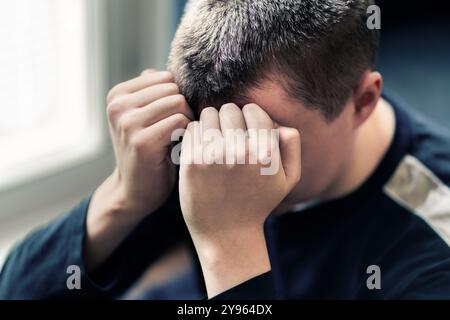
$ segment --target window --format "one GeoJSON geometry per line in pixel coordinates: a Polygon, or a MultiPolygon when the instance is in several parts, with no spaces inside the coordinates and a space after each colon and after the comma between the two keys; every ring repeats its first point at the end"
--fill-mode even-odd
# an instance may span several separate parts
{"type": "Polygon", "coordinates": [[[95,66],[92,29],[90,23],[95,22],[91,14],[97,10],[90,10],[93,1],[79,0],[0,0],[0,90],[0,189],[6,188],[80,161],[98,151],[103,129],[100,120],[100,107],[93,97],[103,93],[98,89],[99,72],[94,72],[95,66]]]}

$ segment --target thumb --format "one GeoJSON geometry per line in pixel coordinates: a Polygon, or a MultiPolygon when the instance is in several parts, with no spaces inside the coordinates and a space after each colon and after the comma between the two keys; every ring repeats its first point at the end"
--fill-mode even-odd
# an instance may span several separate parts
{"type": "Polygon", "coordinates": [[[294,128],[290,128],[279,126],[279,131],[280,151],[282,163],[289,189],[290,191],[299,182],[301,175],[301,138],[300,134],[298,130],[294,128]]]}

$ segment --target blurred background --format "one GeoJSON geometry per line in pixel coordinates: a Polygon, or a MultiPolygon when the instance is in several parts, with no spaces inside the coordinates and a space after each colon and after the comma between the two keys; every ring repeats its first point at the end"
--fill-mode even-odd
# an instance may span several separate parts
{"type": "MultiPolygon", "coordinates": [[[[112,172],[114,161],[105,116],[105,97],[108,90],[116,84],[136,76],[144,69],[150,67],[164,69],[171,41],[185,4],[185,0],[0,0],[0,248],[0,267],[11,246],[33,228],[68,210],[90,193],[112,172]]],[[[382,42],[378,65],[385,78],[385,85],[405,98],[412,107],[420,110],[444,125],[450,125],[450,18],[438,1],[428,1],[419,7],[403,5],[398,1],[379,1],[382,17],[382,42]]]]}

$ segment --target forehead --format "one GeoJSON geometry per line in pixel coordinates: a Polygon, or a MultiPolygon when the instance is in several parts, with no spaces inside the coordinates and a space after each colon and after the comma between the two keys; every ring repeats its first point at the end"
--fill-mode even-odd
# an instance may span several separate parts
{"type": "Polygon", "coordinates": [[[248,91],[246,95],[246,103],[255,103],[265,110],[272,119],[281,125],[291,127],[305,126],[307,124],[312,122],[323,121],[322,116],[318,111],[307,107],[300,101],[288,95],[288,94],[280,84],[275,81],[268,80],[261,85],[248,91]]]}
{"type": "MultiPolygon", "coordinates": [[[[318,123],[325,123],[322,114],[318,111],[311,108],[307,108],[302,102],[288,95],[288,94],[279,81],[268,79],[259,83],[257,87],[252,88],[248,90],[244,94],[234,98],[230,101],[223,101],[223,104],[228,103],[233,103],[241,108],[247,104],[254,103],[258,105],[278,124],[284,126],[298,128],[307,128],[318,123]]],[[[222,105],[206,105],[204,106],[199,106],[198,115],[205,107],[214,107],[219,110],[222,105]]]]}

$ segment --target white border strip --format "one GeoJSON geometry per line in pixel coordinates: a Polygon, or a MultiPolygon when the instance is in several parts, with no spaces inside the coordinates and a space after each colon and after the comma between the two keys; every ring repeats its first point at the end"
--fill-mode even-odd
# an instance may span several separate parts
{"type": "Polygon", "coordinates": [[[408,154],[402,161],[391,179],[384,188],[384,192],[394,201],[406,209],[421,217],[450,247],[450,188],[445,184],[430,170],[421,162],[416,158],[408,154]]]}

